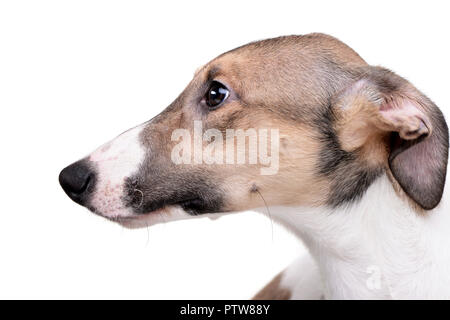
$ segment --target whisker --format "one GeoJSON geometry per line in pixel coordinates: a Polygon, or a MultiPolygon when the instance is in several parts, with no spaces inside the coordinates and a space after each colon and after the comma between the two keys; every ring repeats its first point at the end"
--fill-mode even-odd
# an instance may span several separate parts
{"type": "Polygon", "coordinates": [[[147,222],[145,222],[146,226],[147,234],[147,238],[146,247],[148,247],[149,243],[149,227],[147,222]]]}
{"type": "Polygon", "coordinates": [[[261,193],[258,189],[259,188],[254,188],[254,191],[260,196],[263,201],[267,211],[269,219],[270,219],[271,225],[272,239],[272,243],[274,240],[274,235],[273,220],[268,206],[264,198],[261,193]]]}

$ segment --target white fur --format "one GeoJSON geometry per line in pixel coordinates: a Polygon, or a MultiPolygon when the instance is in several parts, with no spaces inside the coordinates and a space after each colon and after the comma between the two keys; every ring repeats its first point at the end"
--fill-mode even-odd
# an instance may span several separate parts
{"type": "Polygon", "coordinates": [[[140,134],[145,124],[127,131],[108,143],[100,147],[89,156],[89,160],[96,166],[97,173],[96,189],[90,204],[100,213],[104,216],[109,218],[126,217],[132,215],[131,210],[123,206],[122,199],[125,179],[137,171],[145,156],[144,146],[140,142],[140,134]]]}
{"type": "Polygon", "coordinates": [[[316,262],[311,255],[307,254],[296,259],[287,269],[283,271],[280,284],[281,288],[288,288],[291,293],[291,299],[300,300],[317,300],[323,298],[323,286],[319,270],[316,262]]]}
{"type": "MultiPolygon", "coordinates": [[[[178,206],[168,206],[164,208],[147,214],[138,215],[134,215],[131,219],[121,219],[117,221],[124,227],[132,229],[146,227],[161,223],[198,218],[198,216],[188,214],[185,210],[178,206]]],[[[199,217],[204,218],[216,219],[222,215],[220,214],[203,214],[199,217]]]]}
{"type": "Polygon", "coordinates": [[[308,261],[302,264],[298,261],[284,272],[282,284],[293,291],[292,299],[300,299],[307,295],[316,294],[317,288],[323,288],[323,293],[326,299],[450,299],[450,222],[449,191],[447,187],[443,198],[438,208],[421,215],[412,210],[405,201],[398,197],[387,177],[383,176],[373,183],[360,201],[352,205],[338,209],[316,208],[295,208],[279,207],[271,208],[272,216],[294,232],[305,242],[318,266],[318,273],[308,261]],[[322,284],[305,281],[306,274],[313,279],[322,279],[322,284]]]}

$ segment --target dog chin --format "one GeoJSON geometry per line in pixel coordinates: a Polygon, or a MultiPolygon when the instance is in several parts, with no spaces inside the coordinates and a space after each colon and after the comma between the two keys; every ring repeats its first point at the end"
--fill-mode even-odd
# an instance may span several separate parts
{"type": "Polygon", "coordinates": [[[97,211],[96,213],[105,218],[109,220],[117,223],[126,228],[130,229],[145,228],[154,225],[167,222],[188,219],[192,218],[193,216],[188,214],[185,210],[178,206],[170,206],[160,209],[147,213],[132,214],[126,209],[122,214],[118,214],[113,216],[100,214],[97,211]]]}

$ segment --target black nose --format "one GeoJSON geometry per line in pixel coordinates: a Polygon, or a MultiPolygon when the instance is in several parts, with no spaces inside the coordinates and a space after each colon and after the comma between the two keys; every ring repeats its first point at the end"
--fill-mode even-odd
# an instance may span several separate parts
{"type": "Polygon", "coordinates": [[[86,160],[82,160],[77,162],[70,165],[61,171],[59,176],[59,180],[60,184],[67,195],[74,201],[82,205],[85,204],[94,189],[95,179],[95,173],[86,160]]]}

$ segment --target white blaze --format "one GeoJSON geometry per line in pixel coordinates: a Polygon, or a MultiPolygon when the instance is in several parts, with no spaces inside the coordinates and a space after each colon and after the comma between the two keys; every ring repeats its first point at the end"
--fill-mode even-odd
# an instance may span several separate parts
{"type": "Polygon", "coordinates": [[[115,139],[99,148],[89,156],[89,160],[95,164],[97,168],[97,173],[96,190],[92,199],[91,204],[98,212],[107,217],[125,217],[132,214],[131,210],[123,206],[122,199],[125,179],[136,173],[145,156],[145,151],[143,146],[140,141],[140,134],[145,125],[141,125],[123,133],[115,139]]]}

